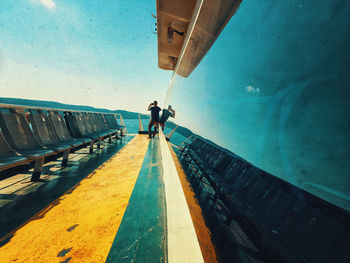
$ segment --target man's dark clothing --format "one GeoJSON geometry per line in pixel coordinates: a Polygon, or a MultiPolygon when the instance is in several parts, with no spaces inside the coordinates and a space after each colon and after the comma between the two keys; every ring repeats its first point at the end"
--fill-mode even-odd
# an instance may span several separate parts
{"type": "Polygon", "coordinates": [[[159,122],[161,123],[165,123],[168,119],[169,117],[173,117],[173,113],[166,109],[163,109],[163,112],[159,122]]]}
{"type": "Polygon", "coordinates": [[[153,122],[159,122],[159,112],[161,111],[160,107],[156,106],[154,106],[150,108],[151,114],[151,118],[153,122]]]}

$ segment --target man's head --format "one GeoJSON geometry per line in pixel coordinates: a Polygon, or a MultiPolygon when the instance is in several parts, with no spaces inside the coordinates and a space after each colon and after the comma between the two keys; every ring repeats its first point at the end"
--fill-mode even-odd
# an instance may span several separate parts
{"type": "Polygon", "coordinates": [[[172,108],[170,104],[168,107],[168,111],[169,110],[172,108]]]}
{"type": "Polygon", "coordinates": [[[156,99],[153,103],[154,106],[157,106],[157,102],[156,99]]]}

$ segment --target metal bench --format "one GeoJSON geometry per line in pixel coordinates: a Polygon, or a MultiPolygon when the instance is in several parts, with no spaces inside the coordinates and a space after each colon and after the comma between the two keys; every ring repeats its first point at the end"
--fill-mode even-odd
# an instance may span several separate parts
{"type": "Polygon", "coordinates": [[[82,124],[81,116],[77,115],[79,114],[75,112],[66,112],[68,111],[64,112],[64,117],[66,121],[68,130],[72,136],[73,137],[82,140],[88,141],[90,144],[90,153],[92,153],[95,140],[94,138],[90,137],[83,123],[82,124]]]}
{"type": "Polygon", "coordinates": [[[13,150],[8,144],[2,133],[1,129],[0,131],[0,171],[4,170],[23,164],[28,163],[30,160],[25,157],[20,155],[13,150]]]}
{"type": "MultiPolygon", "coordinates": [[[[108,134],[109,142],[110,144],[112,141],[112,136],[117,135],[118,131],[114,129],[108,129],[107,125],[106,124],[102,114],[96,113],[95,116],[97,127],[97,131],[100,132],[106,132],[108,134]]],[[[119,138],[118,136],[115,138],[119,138]]]]}
{"type": "Polygon", "coordinates": [[[117,128],[121,128],[117,123],[114,115],[98,113],[69,111],[65,110],[2,104],[0,110],[0,171],[5,170],[23,164],[30,163],[34,163],[34,169],[31,181],[39,180],[43,165],[46,157],[60,153],[63,153],[62,167],[67,165],[69,153],[78,148],[90,145],[90,153],[92,153],[96,141],[99,149],[102,140],[109,138],[109,143],[113,142],[111,137],[119,132],[116,128],[110,129],[107,124],[105,116],[111,120],[114,119],[117,128]]]}
{"type": "Polygon", "coordinates": [[[98,148],[100,148],[101,142],[103,140],[108,137],[109,137],[109,142],[111,142],[111,134],[113,134],[109,131],[103,131],[100,126],[98,118],[97,118],[96,114],[88,113],[78,113],[76,115],[78,123],[85,128],[86,136],[88,136],[96,140],[98,148]]]}
{"type": "Polygon", "coordinates": [[[46,157],[55,154],[55,152],[40,144],[36,139],[25,118],[24,109],[8,108],[10,109],[0,109],[0,126],[4,136],[10,147],[16,151],[34,162],[34,169],[32,177],[32,181],[38,180],[42,171],[43,164],[46,157]]]}
{"type": "MultiPolygon", "coordinates": [[[[234,154],[223,149],[198,137],[190,143],[185,145],[180,154],[180,159],[205,215],[217,244],[219,254],[226,259],[230,258],[243,251],[232,249],[237,241],[231,229],[237,232],[236,224],[252,242],[257,249],[254,253],[255,260],[273,262],[333,262],[338,252],[342,259],[338,262],[347,262],[350,257],[350,252],[344,248],[350,241],[349,237],[350,229],[350,213],[329,203],[258,168],[234,154]]],[[[238,261],[245,262],[243,258],[247,256],[244,252],[238,261]]]]}
{"type": "Polygon", "coordinates": [[[75,113],[74,115],[83,135],[92,139],[97,142],[97,148],[100,148],[101,144],[101,140],[103,140],[103,136],[99,134],[96,133],[92,125],[92,120],[83,113],[75,113]]]}
{"type": "Polygon", "coordinates": [[[90,135],[95,137],[98,139],[102,140],[106,138],[110,133],[111,132],[103,131],[102,131],[101,127],[100,127],[98,118],[97,118],[96,114],[88,113],[82,113],[83,121],[85,121],[85,124],[90,135]]]}
{"type": "Polygon", "coordinates": [[[108,129],[113,130],[118,130],[120,133],[120,135],[123,135],[123,132],[124,126],[119,125],[116,119],[115,115],[109,114],[104,114],[103,116],[106,124],[108,128],[108,129]]]}
{"type": "Polygon", "coordinates": [[[63,152],[62,166],[66,166],[68,162],[68,158],[71,148],[73,148],[71,145],[64,142],[61,142],[54,129],[48,115],[44,114],[42,110],[35,110],[29,109],[29,117],[32,127],[34,136],[39,143],[44,145],[57,153],[63,152]]]}
{"type": "Polygon", "coordinates": [[[54,129],[60,141],[67,143],[65,144],[69,144],[73,147],[77,147],[88,144],[91,140],[91,139],[86,138],[82,138],[76,139],[78,138],[73,138],[69,132],[67,125],[64,118],[59,112],[55,111],[49,111],[49,118],[54,129]]]}

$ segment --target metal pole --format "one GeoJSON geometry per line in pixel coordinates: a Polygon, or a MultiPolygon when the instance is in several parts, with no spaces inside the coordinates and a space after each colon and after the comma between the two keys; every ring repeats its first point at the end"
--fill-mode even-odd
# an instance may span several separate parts
{"type": "Polygon", "coordinates": [[[167,137],[169,141],[170,139],[171,138],[173,134],[176,130],[178,127],[178,125],[176,125],[176,126],[167,136],[166,134],[166,139],[167,137]]]}
{"type": "Polygon", "coordinates": [[[143,131],[143,126],[141,120],[141,115],[140,114],[138,115],[139,119],[139,131],[143,131]]]}

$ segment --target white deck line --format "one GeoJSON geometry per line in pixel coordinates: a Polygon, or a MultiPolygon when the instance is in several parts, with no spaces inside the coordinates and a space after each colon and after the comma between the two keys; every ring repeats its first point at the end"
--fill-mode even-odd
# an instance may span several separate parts
{"type": "Polygon", "coordinates": [[[167,232],[168,254],[168,263],[197,263],[204,262],[199,243],[190,213],[175,165],[169,148],[163,132],[159,129],[159,136],[164,178],[165,192],[167,215],[167,232]]]}

